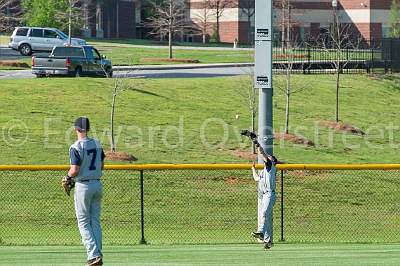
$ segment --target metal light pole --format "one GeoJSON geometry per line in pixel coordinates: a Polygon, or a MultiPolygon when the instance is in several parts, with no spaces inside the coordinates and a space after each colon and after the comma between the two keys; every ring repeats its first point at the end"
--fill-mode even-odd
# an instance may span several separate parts
{"type": "MultiPolygon", "coordinates": [[[[272,14],[272,0],[255,0],[255,56],[254,85],[255,89],[259,89],[259,110],[258,133],[259,138],[258,140],[265,152],[271,155],[273,154],[273,117],[272,98],[273,94],[272,79],[272,37],[273,33],[272,14]]],[[[271,240],[273,243],[273,226],[271,227],[271,240]]],[[[263,159],[260,155],[258,159],[259,163],[263,163],[263,159]]],[[[270,218],[273,225],[273,222],[273,217],[270,218]]],[[[258,221],[260,223],[260,217],[258,221]]]]}
{"type": "Polygon", "coordinates": [[[332,0],[333,16],[333,35],[335,38],[335,40],[337,36],[336,36],[338,28],[337,30],[337,22],[338,24],[337,17],[337,11],[338,1],[336,0],[332,0]]]}
{"type": "MultiPolygon", "coordinates": [[[[272,0],[255,0],[255,71],[254,80],[255,88],[259,90],[259,115],[258,128],[259,142],[265,151],[269,154],[273,155],[273,117],[272,98],[273,94],[272,79],[272,37],[273,33],[272,20],[272,0]]],[[[258,162],[262,162],[261,157],[258,162]]]]}

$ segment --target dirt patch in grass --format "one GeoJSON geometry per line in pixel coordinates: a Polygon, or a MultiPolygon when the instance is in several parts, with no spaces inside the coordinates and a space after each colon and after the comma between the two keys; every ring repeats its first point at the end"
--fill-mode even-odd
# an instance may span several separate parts
{"type": "Polygon", "coordinates": [[[196,59],[185,59],[171,58],[173,59],[165,58],[142,58],[141,57],[140,62],[152,63],[150,62],[163,62],[180,63],[199,63],[200,61],[196,59]]]}
{"type": "Polygon", "coordinates": [[[364,136],[366,134],[362,130],[356,127],[346,123],[341,122],[329,121],[319,121],[319,125],[321,125],[335,130],[341,132],[349,133],[351,134],[364,136]]]}
{"type": "Polygon", "coordinates": [[[282,140],[286,142],[290,142],[290,143],[303,145],[307,147],[314,147],[315,145],[312,141],[302,136],[298,135],[281,133],[275,133],[274,136],[275,139],[280,141],[282,140]]]}
{"type": "Polygon", "coordinates": [[[238,178],[233,176],[229,176],[226,180],[227,183],[233,185],[233,184],[237,184],[238,182],[238,178]]]}
{"type": "Polygon", "coordinates": [[[0,66],[3,67],[7,67],[24,68],[30,68],[30,65],[25,62],[20,61],[8,60],[1,60],[0,62],[0,66]]]}
{"type": "Polygon", "coordinates": [[[106,160],[113,161],[114,161],[133,162],[138,160],[137,158],[132,155],[129,154],[125,152],[116,152],[108,151],[104,154],[106,155],[106,160]]]}

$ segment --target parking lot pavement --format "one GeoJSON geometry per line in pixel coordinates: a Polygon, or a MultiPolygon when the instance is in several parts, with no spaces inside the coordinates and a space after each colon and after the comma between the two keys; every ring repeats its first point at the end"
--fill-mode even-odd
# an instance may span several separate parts
{"type": "MultiPolygon", "coordinates": [[[[3,46],[2,48],[0,45],[0,60],[16,60],[30,58],[30,56],[22,56],[19,52],[9,48],[3,46]]],[[[45,56],[49,55],[49,53],[35,53],[35,55],[45,56]]]]}

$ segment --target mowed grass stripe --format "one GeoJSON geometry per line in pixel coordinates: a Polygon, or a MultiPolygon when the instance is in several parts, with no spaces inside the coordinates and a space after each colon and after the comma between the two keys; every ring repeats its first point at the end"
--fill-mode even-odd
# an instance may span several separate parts
{"type": "MultiPolygon", "coordinates": [[[[183,265],[187,266],[202,265],[250,265],[254,266],[279,265],[352,265],[398,265],[400,261],[399,253],[400,249],[400,244],[386,245],[361,244],[355,245],[322,245],[318,244],[308,245],[276,244],[270,251],[263,251],[261,245],[204,245],[198,246],[194,245],[170,246],[105,246],[104,251],[104,262],[110,265],[183,265]]],[[[83,247],[0,247],[0,265],[49,265],[81,265],[85,260],[83,247]]]]}

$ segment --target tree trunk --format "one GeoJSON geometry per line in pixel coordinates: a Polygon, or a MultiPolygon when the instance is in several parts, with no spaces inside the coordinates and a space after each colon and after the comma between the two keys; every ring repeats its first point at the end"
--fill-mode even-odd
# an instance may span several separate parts
{"type": "Polygon", "coordinates": [[[248,16],[248,28],[249,26],[248,31],[248,42],[250,45],[253,44],[253,41],[251,29],[251,16],[248,16]]]}
{"type": "Polygon", "coordinates": [[[202,43],[205,44],[206,44],[206,35],[204,32],[202,35],[202,43]]]}
{"type": "Polygon", "coordinates": [[[169,49],[169,59],[172,59],[173,58],[172,47],[172,35],[173,37],[172,32],[172,31],[170,28],[168,33],[169,37],[168,43],[169,49]]]}
{"type": "Polygon", "coordinates": [[[114,120],[115,108],[115,104],[117,93],[117,85],[118,87],[117,83],[114,87],[114,89],[112,99],[111,119],[110,121],[111,135],[111,151],[114,152],[116,151],[115,143],[114,132],[114,120]]]}
{"type": "Polygon", "coordinates": [[[287,69],[286,77],[287,83],[286,95],[286,99],[285,118],[285,134],[289,134],[289,122],[290,108],[290,104],[291,86],[291,73],[289,66],[287,69]]]}
{"type": "Polygon", "coordinates": [[[337,65],[336,76],[336,122],[339,122],[339,96],[340,80],[340,65],[339,61],[337,65]]]}
{"type": "Polygon", "coordinates": [[[286,35],[286,43],[285,47],[286,49],[285,53],[285,57],[287,61],[286,76],[287,85],[286,92],[286,101],[285,120],[285,134],[289,134],[289,125],[290,107],[291,85],[291,73],[293,66],[293,58],[292,53],[291,36],[290,17],[291,13],[290,12],[290,7],[288,3],[288,11],[287,9],[288,21],[286,35]]]}
{"type": "Polygon", "coordinates": [[[219,43],[220,41],[220,19],[219,10],[217,6],[216,17],[216,42],[219,43]]]}
{"type": "Polygon", "coordinates": [[[282,4],[282,11],[281,17],[282,15],[281,26],[281,47],[283,53],[285,50],[285,37],[286,25],[285,12],[286,14],[285,5],[283,1],[282,4]]]}
{"type": "Polygon", "coordinates": [[[69,10],[68,27],[68,34],[69,32],[68,40],[68,44],[71,45],[72,41],[71,42],[72,30],[72,2],[73,1],[69,0],[69,10]]]}

